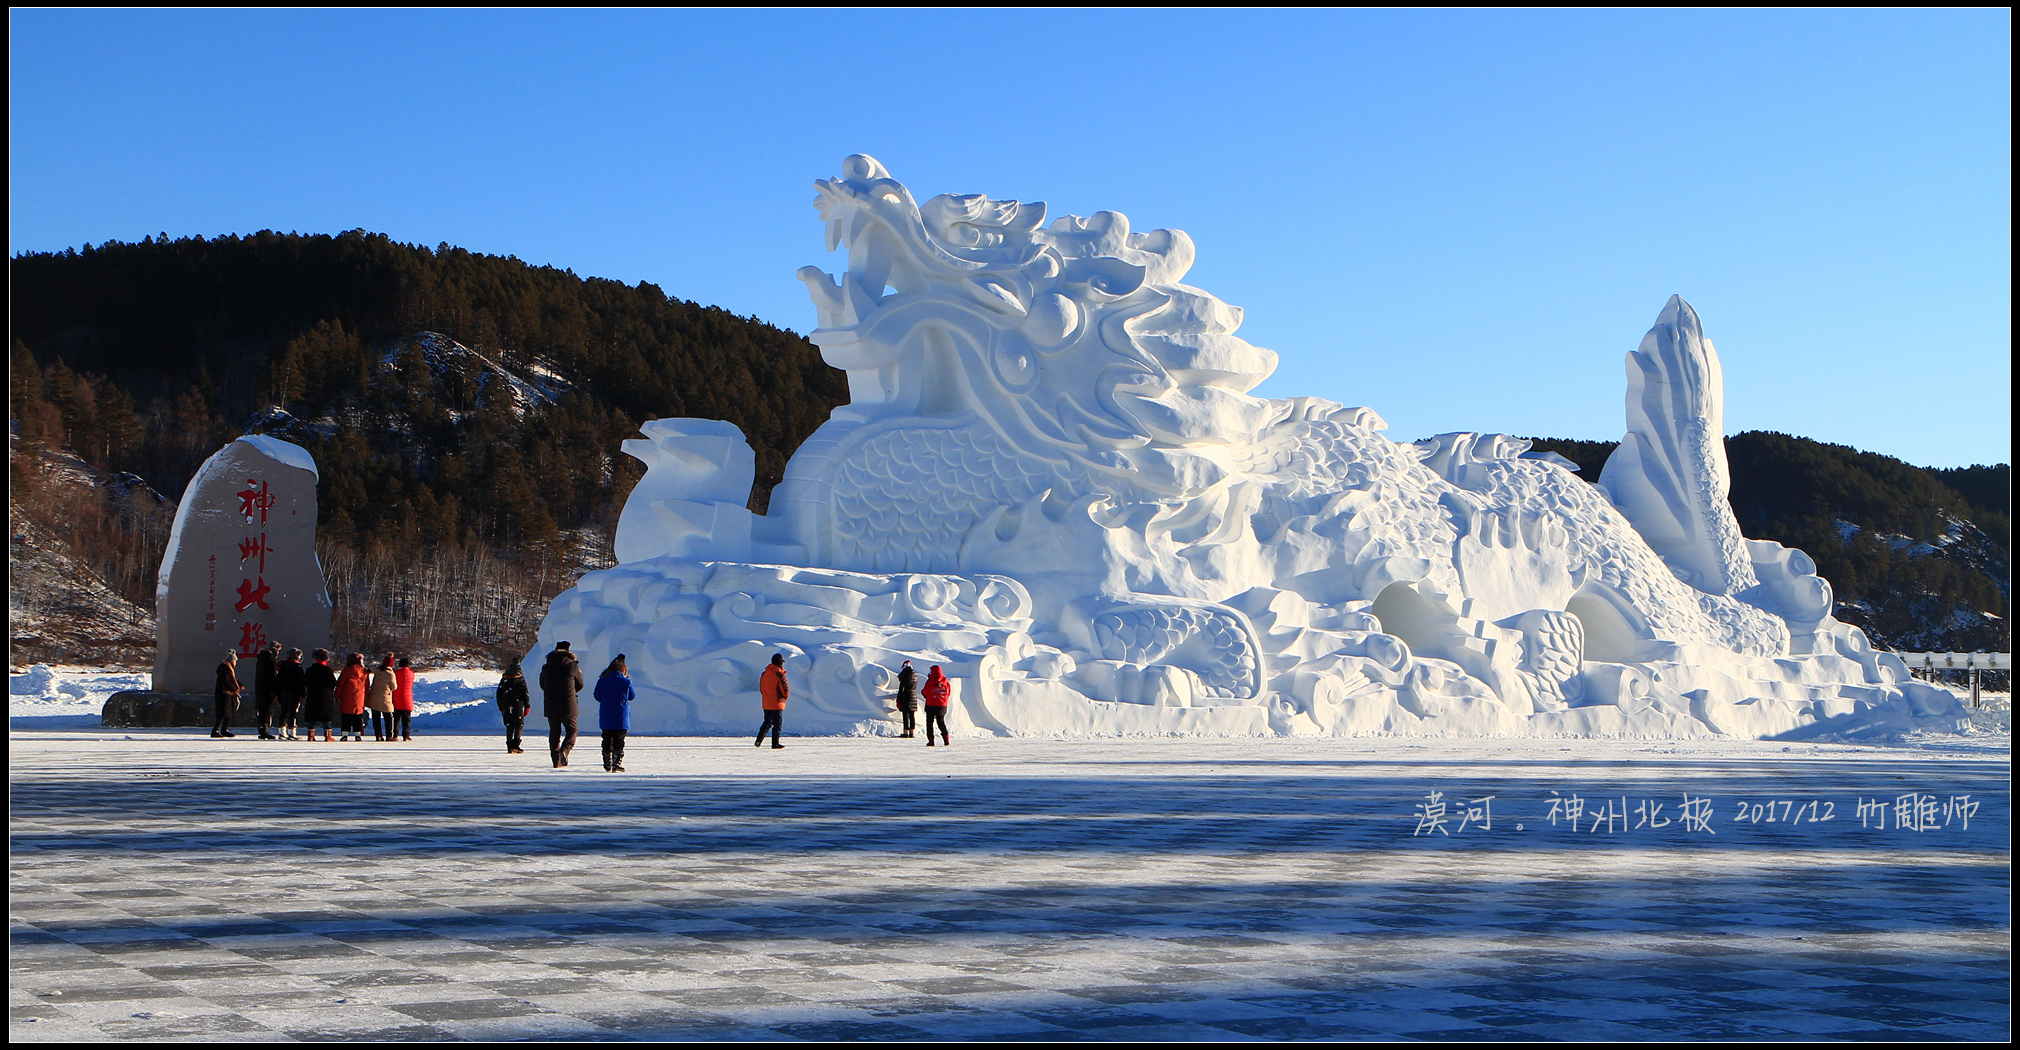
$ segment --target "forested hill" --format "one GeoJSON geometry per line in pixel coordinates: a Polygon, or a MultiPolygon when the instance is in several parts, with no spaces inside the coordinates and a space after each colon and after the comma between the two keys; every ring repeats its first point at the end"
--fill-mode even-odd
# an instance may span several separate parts
{"type": "MultiPolygon", "coordinates": [[[[761,321],[636,287],[446,246],[430,249],[355,230],[338,236],[275,234],[114,243],[11,259],[10,511],[34,523],[138,610],[149,613],[168,514],[147,489],[177,498],[202,459],[240,432],[276,433],[311,449],[322,471],[321,541],[343,644],[374,649],[458,648],[495,654],[522,650],[550,595],[601,558],[639,465],[617,448],[644,420],[675,415],[727,419],[742,428],[758,455],[753,507],[762,510],[792,451],[847,397],[845,380],[804,338],[761,321]]],[[[1836,586],[1843,616],[1900,648],[2008,648],[2010,468],[1928,471],[1878,455],[1768,433],[1732,437],[1733,501],[1746,533],[1806,549],[1836,586]]],[[[1596,477],[1613,442],[1541,441],[1596,477]]],[[[34,594],[11,587],[10,610],[21,620],[34,594]]],[[[59,658],[65,646],[52,640],[35,658],[59,658]]]]}
{"type": "MultiPolygon", "coordinates": [[[[108,244],[11,260],[12,335],[40,365],[57,365],[88,379],[65,417],[95,461],[138,473],[160,491],[177,494],[202,457],[272,404],[305,421],[329,417],[346,402],[374,411],[438,404],[451,414],[508,407],[482,394],[466,366],[420,370],[392,344],[424,332],[440,333],[490,356],[504,371],[529,380],[543,372],[559,379],[550,425],[531,427],[501,445],[498,427],[441,426],[453,420],[425,409],[405,470],[415,482],[458,497],[465,526],[502,539],[544,533],[536,508],[562,527],[585,524],[593,511],[581,499],[611,498],[610,487],[557,499],[536,490],[558,487],[561,472],[609,473],[595,458],[650,417],[697,416],[730,420],[742,428],[757,452],[761,488],[777,479],[790,452],[845,399],[846,383],[804,338],[761,321],[668,297],[652,284],[631,286],[442,245],[433,250],[356,230],[335,237],[276,233],[108,244]],[[523,482],[535,488],[533,505],[506,492],[523,482]]],[[[353,476],[383,481],[388,448],[340,426],[323,428],[336,448],[314,449],[330,480],[353,476]]],[[[346,511],[368,533],[386,516],[370,506],[346,511]]],[[[59,375],[51,395],[64,400],[78,380],[59,375]]]]}

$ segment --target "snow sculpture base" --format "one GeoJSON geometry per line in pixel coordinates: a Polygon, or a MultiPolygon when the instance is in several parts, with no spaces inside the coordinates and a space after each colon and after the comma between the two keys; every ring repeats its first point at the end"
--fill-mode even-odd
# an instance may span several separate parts
{"type": "Polygon", "coordinates": [[[1864,734],[1955,727],[1965,714],[1949,692],[1910,681],[1906,666],[1830,616],[1831,591],[1802,552],[1742,536],[1727,504],[1718,359],[1689,304],[1673,297],[1628,363],[1628,440],[1596,486],[1507,435],[1447,434],[1411,445],[1388,440],[1375,412],[1311,398],[1268,400],[1246,393],[1273,370],[1277,356],[1236,337],[1242,312],[1181,281],[1194,249],[1181,231],[1134,232],[1117,212],[1044,223],[1045,205],[947,195],[919,203],[872,159],[856,156],[816,188],[831,247],[847,246],[849,270],[839,278],[803,268],[823,326],[812,335],[829,363],[848,372],[852,398],[795,453],[764,517],[746,510],[755,457],[734,425],[702,419],[653,420],[624,449],[649,465],[619,519],[616,568],[590,574],[552,604],[528,666],[567,639],[591,672],[625,652],[638,693],[633,726],[642,733],[754,732],[758,673],[781,652],[794,688],[786,724],[799,733],[895,733],[891,699],[900,662],[941,665],[956,684],[949,722],[961,732],[1015,735],[1508,735],[1658,737],[1864,734]]]}

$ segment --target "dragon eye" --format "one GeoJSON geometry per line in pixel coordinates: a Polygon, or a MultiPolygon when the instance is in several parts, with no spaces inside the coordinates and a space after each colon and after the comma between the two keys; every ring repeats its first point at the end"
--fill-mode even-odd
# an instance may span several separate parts
{"type": "Polygon", "coordinates": [[[1036,363],[1028,352],[999,345],[992,354],[997,378],[1014,391],[1022,391],[1034,383],[1037,377],[1036,363]]]}

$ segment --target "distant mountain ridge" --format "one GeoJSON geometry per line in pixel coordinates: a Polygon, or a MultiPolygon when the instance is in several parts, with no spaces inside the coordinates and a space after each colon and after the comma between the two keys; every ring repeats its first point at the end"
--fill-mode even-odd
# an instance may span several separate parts
{"type": "Polygon", "coordinates": [[[241,432],[275,433],[308,447],[321,469],[319,539],[344,645],[498,653],[521,651],[547,599],[583,568],[606,562],[617,513],[642,468],[617,448],[646,419],[677,414],[726,419],[740,426],[758,455],[753,507],[762,509],[790,454],[846,397],[846,381],[803,337],[755,319],[669,297],[649,283],[630,286],[441,245],[433,250],[354,230],[337,236],[281,234],[152,240],[19,255],[11,261],[10,434],[15,463],[9,506],[83,546],[79,559],[112,580],[124,601],[152,609],[154,576],[132,564],[155,530],[152,513],[94,488],[43,482],[43,452],[67,448],[98,471],[135,473],[156,490],[178,496],[205,457],[241,432]]]}
{"type": "MultiPolygon", "coordinates": [[[[438,333],[526,382],[542,369],[566,380],[568,390],[542,418],[565,417],[567,431],[597,430],[587,447],[607,450],[644,419],[672,415],[727,419],[743,429],[757,453],[760,490],[767,494],[791,452],[846,396],[846,380],[802,337],[756,319],[669,297],[649,282],[631,286],[442,245],[431,249],[356,230],[335,236],[274,233],[105,244],[57,253],[27,253],[11,260],[12,336],[42,365],[59,362],[74,376],[93,377],[82,413],[67,407],[66,425],[103,451],[86,459],[117,461],[163,491],[178,491],[203,457],[157,455],[152,438],[201,431],[211,448],[273,405],[308,420],[347,399],[415,414],[423,437],[440,447],[452,422],[461,438],[474,430],[450,415],[475,409],[479,389],[399,360],[411,346],[427,361],[429,333],[438,333]],[[100,415],[127,416],[124,433],[108,433],[100,415]],[[437,400],[441,413],[414,403],[437,400]]],[[[459,523],[506,543],[549,533],[528,504],[514,503],[459,523]]],[[[562,529],[584,526],[614,494],[604,490],[539,501],[546,517],[562,529]]],[[[533,460],[553,465],[553,437],[536,425],[518,438],[506,474],[538,474],[533,460]]],[[[430,462],[468,453],[488,472],[496,433],[463,449],[436,447],[430,462]]],[[[367,506],[346,509],[367,534],[389,517],[367,506]]],[[[456,491],[465,507],[496,492],[456,491]]],[[[583,447],[587,433],[570,433],[569,447],[583,447]]],[[[442,483],[424,466],[421,480],[442,483]]]]}
{"type": "MultiPolygon", "coordinates": [[[[107,244],[11,260],[10,508],[40,522],[132,606],[151,611],[162,512],[109,489],[48,479],[44,454],[67,452],[104,473],[132,472],[157,491],[178,497],[203,458],[241,432],[275,433],[308,447],[322,468],[321,539],[345,645],[505,654],[523,650],[547,598],[581,569],[605,563],[616,516],[641,467],[617,448],[646,419],[676,415],[726,419],[741,427],[758,454],[752,508],[762,512],[791,452],[847,397],[846,381],[804,337],[758,320],[669,297],[650,283],[631,286],[442,245],[433,250],[357,230],[335,236],[274,233],[107,244]]],[[[1874,454],[1771,433],[1730,437],[1734,507],[1747,534],[1806,549],[1838,592],[1841,616],[1898,649],[2010,648],[2010,467],[1930,471],[1874,454]]],[[[1596,479],[1615,442],[1536,439],[1596,479]]]]}

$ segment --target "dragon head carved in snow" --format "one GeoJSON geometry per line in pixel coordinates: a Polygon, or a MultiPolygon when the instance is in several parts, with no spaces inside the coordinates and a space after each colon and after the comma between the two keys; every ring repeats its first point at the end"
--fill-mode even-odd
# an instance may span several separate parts
{"type": "Polygon", "coordinates": [[[1281,414],[1281,405],[1245,393],[1273,371],[1277,355],[1236,337],[1242,311],[1180,281],[1195,257],[1192,241],[1181,231],[1131,232],[1127,217],[1117,212],[1065,217],[1045,226],[1046,205],[993,199],[980,195],[941,195],[920,203],[873,158],[847,157],[841,178],[815,182],[829,249],[847,246],[848,270],[838,279],[810,265],[798,271],[818,309],[821,327],[811,335],[828,363],[848,372],[852,402],[845,411],[861,420],[978,413],[1026,452],[1048,459],[1071,458],[1092,469],[1178,494],[1212,482],[1217,446],[1245,441],[1281,414]]]}

